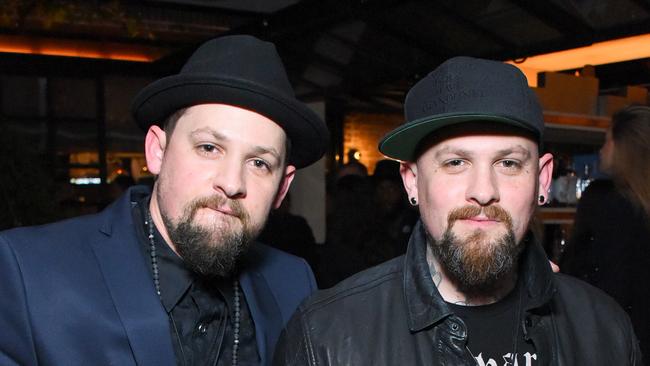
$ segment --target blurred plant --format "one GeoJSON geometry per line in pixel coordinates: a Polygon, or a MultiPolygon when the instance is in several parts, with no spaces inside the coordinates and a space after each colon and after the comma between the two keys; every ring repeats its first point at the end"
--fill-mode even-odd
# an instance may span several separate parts
{"type": "Polygon", "coordinates": [[[95,24],[100,22],[116,24],[123,29],[128,37],[142,37],[153,38],[154,34],[144,23],[140,21],[139,14],[134,14],[128,11],[128,7],[119,0],[101,1],[55,0],[1,0],[0,5],[0,27],[23,28],[28,21],[31,27],[38,24],[45,30],[51,30],[58,27],[63,28],[71,24],[95,24]]]}

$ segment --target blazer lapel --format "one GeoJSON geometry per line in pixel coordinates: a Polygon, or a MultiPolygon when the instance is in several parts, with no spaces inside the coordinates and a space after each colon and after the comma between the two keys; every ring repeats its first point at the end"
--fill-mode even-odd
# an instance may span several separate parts
{"type": "Polygon", "coordinates": [[[127,336],[137,365],[176,365],[167,316],[155,292],[150,274],[146,267],[133,224],[131,205],[129,201],[130,191],[104,212],[106,219],[100,230],[104,235],[92,244],[100,267],[127,336]]]}
{"type": "Polygon", "coordinates": [[[247,269],[240,276],[240,282],[255,325],[256,337],[257,345],[261,360],[261,365],[266,365],[271,363],[274,349],[272,349],[276,343],[283,326],[282,317],[279,306],[267,282],[262,274],[253,269],[247,269]]]}

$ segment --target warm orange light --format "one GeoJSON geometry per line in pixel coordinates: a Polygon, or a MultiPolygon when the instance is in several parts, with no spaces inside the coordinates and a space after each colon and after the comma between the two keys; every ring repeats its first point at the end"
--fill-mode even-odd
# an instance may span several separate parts
{"type": "Polygon", "coordinates": [[[580,68],[586,65],[598,65],[625,61],[646,58],[650,57],[650,34],[642,35],[595,43],[589,46],[529,57],[522,63],[506,62],[516,66],[522,70],[526,75],[530,86],[537,86],[537,73],[544,71],[556,71],[580,68]]]}
{"type": "Polygon", "coordinates": [[[0,52],[12,53],[75,57],[85,58],[117,60],[139,62],[153,62],[164,55],[169,51],[162,48],[149,46],[111,42],[101,42],[77,40],[46,38],[25,36],[0,35],[0,52]]]}

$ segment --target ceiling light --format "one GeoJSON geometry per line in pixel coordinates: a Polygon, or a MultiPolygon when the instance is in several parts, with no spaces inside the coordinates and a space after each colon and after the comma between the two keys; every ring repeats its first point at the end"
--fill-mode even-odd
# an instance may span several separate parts
{"type": "Polygon", "coordinates": [[[547,71],[557,71],[581,68],[586,65],[599,65],[646,58],[650,57],[650,34],[641,35],[595,43],[589,46],[528,57],[522,62],[507,61],[519,68],[526,74],[530,86],[537,86],[537,73],[547,71]]]}
{"type": "Polygon", "coordinates": [[[49,38],[26,36],[4,35],[0,35],[0,52],[11,53],[43,55],[115,60],[139,62],[152,62],[165,55],[169,51],[164,48],[134,44],[123,43],[79,40],[49,38]]]}

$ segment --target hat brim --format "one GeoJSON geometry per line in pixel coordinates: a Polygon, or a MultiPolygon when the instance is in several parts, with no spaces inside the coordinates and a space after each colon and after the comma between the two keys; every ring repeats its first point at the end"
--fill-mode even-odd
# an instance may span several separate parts
{"type": "Polygon", "coordinates": [[[329,135],[319,116],[308,107],[294,98],[288,97],[277,91],[244,80],[233,78],[217,78],[211,75],[193,74],[195,75],[174,75],[157,80],[143,89],[135,98],[132,105],[133,116],[140,127],[145,130],[154,124],[161,125],[168,116],[181,109],[199,104],[216,103],[237,106],[260,114],[270,119],[283,128],[291,142],[291,155],[288,162],[300,169],[320,159],[325,152],[329,135]]]}
{"type": "Polygon", "coordinates": [[[525,123],[509,117],[476,113],[460,114],[444,114],[423,118],[404,124],[387,134],[380,142],[378,147],[381,153],[388,157],[403,161],[413,161],[415,158],[415,153],[418,146],[422,139],[435,131],[445,127],[462,123],[476,121],[489,121],[501,123],[515,127],[521,128],[536,134],[538,133],[531,129],[529,125],[525,123]]]}

